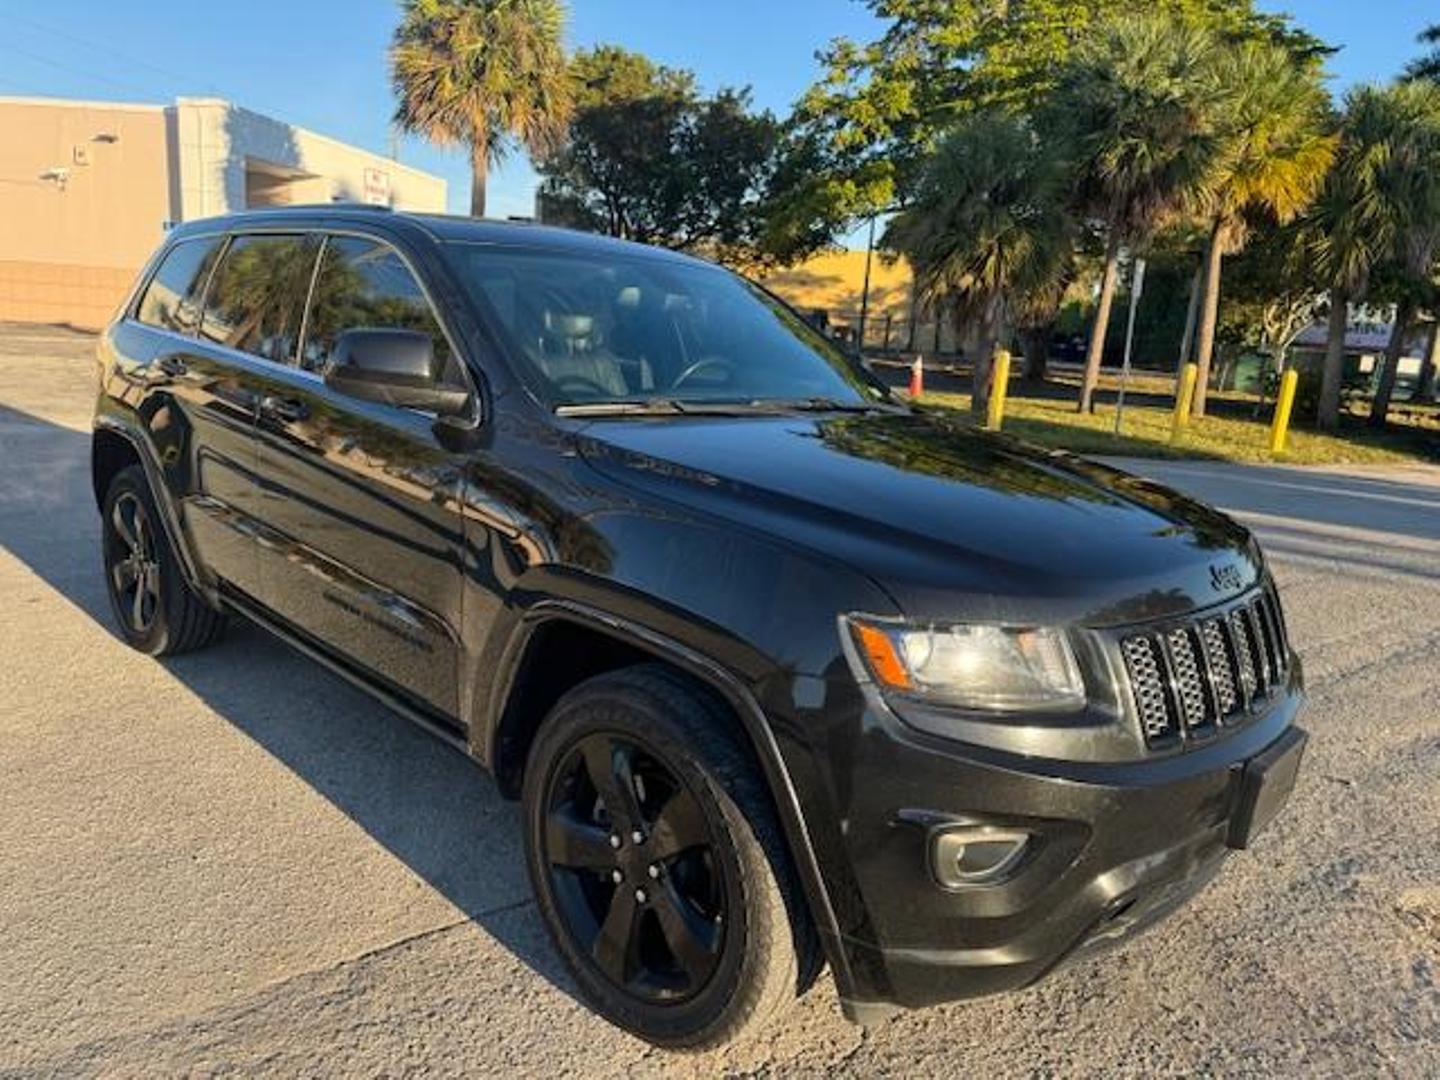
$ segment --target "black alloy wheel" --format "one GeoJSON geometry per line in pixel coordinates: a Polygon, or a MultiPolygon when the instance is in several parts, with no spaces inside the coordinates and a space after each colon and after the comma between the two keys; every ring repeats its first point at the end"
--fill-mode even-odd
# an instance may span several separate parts
{"type": "Polygon", "coordinates": [[[640,1037],[671,1049],[706,1050],[761,1029],[811,984],[823,962],[818,941],[764,777],[732,711],[709,690],[663,664],[645,663],[595,676],[565,693],[541,724],[528,753],[522,785],[527,863],[541,916],[582,997],[602,1016],[640,1037]]]}
{"type": "Polygon", "coordinates": [[[112,537],[120,543],[108,543],[107,559],[110,584],[117,611],[130,631],[142,636],[152,627],[160,606],[161,571],[153,523],[136,493],[127,491],[120,494],[110,506],[108,538],[112,537]]]}
{"type": "Polygon", "coordinates": [[[143,470],[139,465],[122,468],[110,482],[102,508],[102,555],[109,599],[124,640],[138,650],[154,656],[175,654],[203,647],[213,641],[222,631],[225,617],[192,589],[180,569],[143,470]]]}
{"type": "Polygon", "coordinates": [[[727,915],[723,871],[714,853],[712,835],[696,796],[657,755],[618,733],[598,732],[580,738],[555,774],[547,804],[544,845],[558,910],[574,938],[605,977],[627,993],[653,1003],[682,1000],[701,990],[714,974],[721,955],[727,915]]]}

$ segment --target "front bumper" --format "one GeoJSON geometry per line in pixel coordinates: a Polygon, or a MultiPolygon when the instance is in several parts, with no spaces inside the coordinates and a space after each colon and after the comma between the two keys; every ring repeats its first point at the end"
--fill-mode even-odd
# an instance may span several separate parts
{"type": "Polygon", "coordinates": [[[1065,962],[1122,941],[1181,905],[1215,874],[1231,849],[1233,823],[1252,809],[1245,774],[1247,763],[1298,735],[1290,733],[1301,699],[1298,664],[1287,685],[1274,694],[1267,711],[1246,726],[1184,754],[1125,763],[1078,763],[1031,759],[927,736],[905,725],[880,702],[871,698],[856,742],[832,766],[849,770],[833,790],[850,884],[838,945],[846,960],[842,994],[848,1016],[863,1020],[896,1006],[912,1008],[1025,987],[1065,962]],[[1034,839],[1014,871],[994,883],[943,889],[928,867],[936,831],[963,825],[1027,831],[1034,839]]]}

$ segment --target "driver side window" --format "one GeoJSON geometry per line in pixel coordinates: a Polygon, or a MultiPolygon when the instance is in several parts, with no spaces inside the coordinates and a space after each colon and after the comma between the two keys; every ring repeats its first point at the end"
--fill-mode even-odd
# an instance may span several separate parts
{"type": "Polygon", "coordinates": [[[465,386],[459,364],[418,281],[394,249],[381,242],[357,237],[331,236],[325,244],[316,276],[300,367],[321,374],[330,364],[336,339],[344,331],[357,328],[418,330],[430,334],[443,385],[465,386]]]}

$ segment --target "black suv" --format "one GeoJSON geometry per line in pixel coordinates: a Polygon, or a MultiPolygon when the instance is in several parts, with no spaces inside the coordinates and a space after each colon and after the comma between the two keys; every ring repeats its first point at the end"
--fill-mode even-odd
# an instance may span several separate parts
{"type": "Polygon", "coordinates": [[[334,206],[266,211],[189,223],[171,233],[101,342],[92,467],[110,596],[125,639],[154,656],[209,644],[232,612],[261,624],[486,765],[522,807],[530,875],[542,916],[584,996],[611,1021],[663,1046],[712,1046],[762,1022],[829,968],[851,1019],[1024,986],[1173,910],[1276,813],[1291,789],[1305,738],[1293,724],[1303,694],[1276,593],[1254,540],[1229,518],[1162,487],[1062,453],[1038,450],[903,402],[767,292],[696,258],[561,230],[334,206]]]}

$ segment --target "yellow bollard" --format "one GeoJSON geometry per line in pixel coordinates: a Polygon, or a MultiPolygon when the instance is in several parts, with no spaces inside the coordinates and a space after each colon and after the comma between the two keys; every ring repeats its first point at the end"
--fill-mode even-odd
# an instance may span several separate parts
{"type": "Polygon", "coordinates": [[[1291,414],[1298,383],[1298,371],[1291,367],[1282,374],[1277,402],[1272,423],[1270,442],[1270,453],[1278,454],[1284,451],[1287,437],[1291,414]]]}
{"type": "Polygon", "coordinates": [[[1181,430],[1189,425],[1191,407],[1198,373],[1197,365],[1188,362],[1183,368],[1178,383],[1175,408],[1172,421],[1171,444],[1178,441],[1181,430]]]}
{"type": "Polygon", "coordinates": [[[988,404],[986,429],[997,431],[1002,428],[1009,379],[1011,356],[1008,350],[998,349],[993,357],[991,380],[991,390],[988,404]]]}

